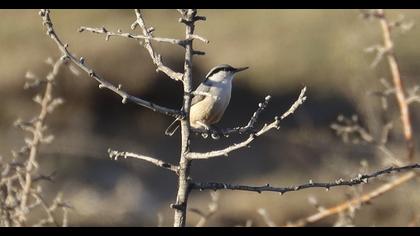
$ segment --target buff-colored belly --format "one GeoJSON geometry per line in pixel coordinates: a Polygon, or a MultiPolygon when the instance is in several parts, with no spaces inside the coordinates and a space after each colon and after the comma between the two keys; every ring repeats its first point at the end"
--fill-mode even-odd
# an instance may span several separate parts
{"type": "Polygon", "coordinates": [[[216,123],[220,121],[229,103],[230,99],[230,92],[221,93],[217,90],[215,91],[220,93],[211,93],[213,94],[217,94],[218,99],[208,96],[204,99],[191,107],[190,116],[190,120],[192,128],[203,128],[200,123],[204,124],[208,126],[216,123]]]}

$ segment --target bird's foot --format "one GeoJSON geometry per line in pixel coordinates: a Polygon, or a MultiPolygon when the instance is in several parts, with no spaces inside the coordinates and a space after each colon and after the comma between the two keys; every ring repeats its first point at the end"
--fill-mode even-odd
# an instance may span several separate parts
{"type": "Polygon", "coordinates": [[[220,134],[222,134],[222,130],[219,127],[212,125],[209,130],[210,133],[212,138],[216,140],[219,139],[220,139],[220,134]]]}

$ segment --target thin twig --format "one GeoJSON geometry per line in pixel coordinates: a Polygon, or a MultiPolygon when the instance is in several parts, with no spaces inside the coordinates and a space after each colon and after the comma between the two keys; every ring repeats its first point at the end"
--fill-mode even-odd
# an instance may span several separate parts
{"type": "Polygon", "coordinates": [[[46,202],[43,198],[43,197],[38,194],[33,193],[33,196],[38,200],[39,200],[41,205],[45,212],[47,216],[46,218],[42,219],[37,223],[32,226],[43,226],[49,223],[53,223],[57,228],[58,224],[54,217],[52,213],[57,207],[57,203],[55,200],[51,206],[48,206],[46,202]]]}
{"type": "Polygon", "coordinates": [[[47,76],[47,85],[45,89],[44,93],[40,102],[41,110],[33,126],[32,133],[33,137],[29,145],[29,155],[28,160],[25,167],[25,175],[24,186],[23,186],[20,204],[20,210],[21,214],[18,220],[22,223],[26,220],[25,213],[27,210],[27,205],[30,192],[32,185],[33,179],[32,172],[33,168],[37,166],[36,162],[36,158],[39,150],[39,145],[44,141],[43,132],[46,118],[48,113],[48,109],[50,105],[53,100],[52,94],[53,86],[53,82],[60,70],[60,69],[64,62],[64,58],[60,58],[53,66],[52,71],[47,76]]]}
{"type": "Polygon", "coordinates": [[[119,32],[113,32],[108,30],[104,27],[100,28],[95,28],[83,26],[79,28],[79,32],[83,32],[85,31],[98,34],[104,34],[105,36],[105,40],[109,40],[111,36],[115,36],[133,39],[138,40],[145,40],[143,39],[152,40],[157,42],[161,42],[168,43],[183,46],[183,48],[185,44],[185,40],[174,39],[168,38],[153,37],[141,35],[134,35],[130,33],[124,33],[119,30],[117,31],[119,32]]]}
{"type": "Polygon", "coordinates": [[[60,51],[77,66],[84,71],[91,77],[96,80],[99,84],[99,88],[105,88],[110,90],[122,97],[122,103],[125,104],[128,100],[136,104],[150,109],[153,111],[177,118],[183,117],[184,115],[181,111],[172,109],[157,105],[151,102],[136,97],[129,94],[123,90],[121,84],[117,87],[115,86],[98,75],[91,68],[87,67],[83,58],[78,59],[72,54],[68,50],[68,44],[63,44],[53,28],[53,24],[50,18],[50,11],[47,9],[42,9],[39,13],[43,20],[43,25],[47,27],[47,34],[57,45],[60,51]]]}
{"type": "Polygon", "coordinates": [[[134,153],[130,152],[122,152],[110,149],[108,149],[108,153],[110,158],[116,160],[121,157],[125,158],[134,158],[146,161],[151,163],[159,167],[170,170],[176,173],[178,173],[179,169],[179,167],[155,158],[134,153]]]}
{"type": "Polygon", "coordinates": [[[64,56],[55,61],[50,58],[47,59],[46,63],[52,66],[51,70],[40,83],[32,83],[35,79],[41,81],[38,77],[29,72],[25,78],[32,81],[31,83],[25,83],[25,89],[34,87],[38,85],[43,85],[43,91],[35,96],[34,101],[40,105],[40,111],[35,117],[28,121],[23,121],[19,119],[15,122],[16,126],[33,135],[25,139],[25,145],[17,152],[12,152],[14,158],[11,162],[4,165],[0,165],[1,170],[0,181],[0,225],[5,226],[28,226],[28,222],[37,207],[41,206],[41,212],[47,214],[47,218],[42,221],[42,224],[57,223],[52,213],[56,210],[45,207],[46,203],[42,201],[41,195],[42,191],[41,187],[37,182],[41,180],[52,180],[52,175],[48,176],[38,173],[39,165],[38,160],[40,146],[45,143],[50,143],[53,139],[53,135],[46,135],[47,126],[46,122],[49,114],[53,112],[55,108],[63,102],[62,98],[53,97],[53,88],[61,68],[66,64],[66,57],[64,56]]]}
{"type": "MultiPolygon", "coordinates": [[[[253,114],[248,122],[245,126],[240,126],[232,128],[228,128],[216,130],[210,128],[210,133],[215,134],[218,136],[223,136],[227,137],[230,135],[235,133],[242,134],[250,132],[255,132],[255,126],[261,113],[265,110],[268,105],[270,101],[271,97],[270,95],[267,95],[264,100],[263,102],[258,104],[258,108],[253,114]]],[[[200,129],[202,130],[193,131],[196,133],[200,133],[209,132],[209,131],[200,129]]]]}
{"type": "Polygon", "coordinates": [[[346,210],[354,206],[354,205],[363,204],[367,203],[391,190],[392,190],[404,183],[407,182],[418,175],[413,171],[411,171],[390,182],[385,184],[370,192],[362,196],[345,202],[330,208],[321,211],[315,214],[296,221],[287,223],[285,226],[300,227],[313,223],[317,222],[327,217],[337,214],[346,210]]]}
{"type": "MultiPolygon", "coordinates": [[[[381,9],[374,11],[371,15],[379,19],[382,31],[384,47],[380,46],[385,53],[380,54],[380,59],[386,54],[394,86],[393,90],[389,90],[390,86],[384,80],[380,80],[388,91],[388,93],[383,95],[395,94],[400,110],[400,115],[402,123],[404,136],[407,144],[408,161],[412,161],[414,159],[415,151],[414,143],[412,133],[411,123],[408,105],[410,102],[405,96],[399,69],[393,50],[393,42],[391,36],[391,26],[388,22],[383,10],[381,9]]],[[[313,223],[332,215],[334,215],[344,211],[356,204],[362,204],[370,201],[375,198],[380,196],[419,175],[416,172],[412,171],[390,182],[385,184],[370,192],[364,195],[325,210],[313,215],[297,221],[294,223],[289,223],[288,226],[303,226],[309,223],[313,223]]],[[[384,143],[379,145],[380,150],[384,151],[389,156],[393,156],[384,145],[384,143]]]]}
{"type": "Polygon", "coordinates": [[[411,161],[414,159],[415,152],[415,148],[412,133],[412,129],[411,125],[410,114],[406,97],[404,91],[403,87],[403,83],[401,79],[399,67],[395,56],[393,52],[393,42],[391,36],[391,32],[390,25],[386,17],[383,9],[378,9],[376,16],[379,20],[381,26],[383,38],[384,47],[387,52],[386,56],[387,58],[393,82],[395,88],[395,92],[398,103],[400,110],[400,114],[403,127],[403,131],[405,139],[407,144],[408,155],[408,160],[411,161]]]}
{"type": "Polygon", "coordinates": [[[327,190],[334,187],[343,186],[352,186],[365,183],[368,183],[369,179],[376,178],[388,174],[415,169],[420,169],[420,164],[412,164],[407,166],[397,167],[390,167],[386,169],[380,170],[370,174],[358,174],[358,176],[349,180],[345,180],[341,178],[331,182],[314,182],[311,180],[307,183],[299,185],[287,187],[273,187],[268,184],[261,186],[237,185],[234,184],[218,183],[211,182],[207,183],[191,182],[191,189],[208,190],[233,190],[248,191],[260,193],[265,192],[278,192],[282,194],[289,192],[298,191],[303,189],[314,188],[324,188],[327,190]]]}
{"type": "Polygon", "coordinates": [[[300,92],[300,94],[298,98],[284,114],[279,118],[276,116],[273,122],[269,124],[265,124],[258,132],[252,134],[245,140],[240,143],[232,145],[226,148],[220,150],[205,152],[204,153],[192,152],[188,153],[187,158],[192,160],[195,159],[208,159],[221,156],[227,156],[231,152],[247,146],[259,136],[274,128],[279,129],[280,127],[280,121],[284,119],[295,112],[295,111],[306,99],[305,93],[307,88],[305,86],[300,92]]]}
{"type": "Polygon", "coordinates": [[[406,100],[407,103],[410,104],[415,102],[420,103],[420,97],[417,93],[419,92],[420,88],[420,86],[414,86],[412,89],[408,90],[408,95],[409,95],[407,99],[406,100]]]}
{"type": "MultiPolygon", "coordinates": [[[[176,72],[171,69],[165,65],[163,64],[161,56],[155,52],[152,46],[149,38],[153,38],[152,34],[153,30],[151,28],[147,28],[142,17],[142,15],[140,9],[135,9],[136,20],[135,21],[131,26],[132,31],[133,30],[138,26],[142,29],[143,34],[146,38],[144,40],[144,45],[143,45],[147,50],[154,63],[157,67],[157,71],[161,71],[171,78],[177,81],[182,81],[184,75],[181,73],[176,72]]],[[[191,43],[191,41],[186,41],[184,46],[185,48],[187,44],[191,43]]]]}

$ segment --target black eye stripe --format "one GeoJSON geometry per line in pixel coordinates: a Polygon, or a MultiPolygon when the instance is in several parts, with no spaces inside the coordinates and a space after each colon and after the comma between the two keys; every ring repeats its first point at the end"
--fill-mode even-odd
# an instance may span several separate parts
{"type": "Polygon", "coordinates": [[[223,68],[219,68],[213,71],[212,72],[209,76],[209,77],[219,72],[225,70],[223,68]]]}
{"type": "Polygon", "coordinates": [[[209,72],[209,74],[205,77],[207,78],[221,71],[225,71],[228,72],[233,71],[236,69],[232,67],[227,65],[222,65],[224,66],[214,68],[213,70],[209,72]]]}

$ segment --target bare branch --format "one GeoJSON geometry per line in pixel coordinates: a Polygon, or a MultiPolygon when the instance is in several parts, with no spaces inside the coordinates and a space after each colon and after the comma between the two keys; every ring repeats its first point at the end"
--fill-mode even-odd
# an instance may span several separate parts
{"type": "Polygon", "coordinates": [[[53,28],[53,24],[49,16],[50,12],[48,9],[44,9],[39,12],[43,20],[43,25],[47,27],[47,34],[57,45],[61,52],[77,66],[88,74],[99,83],[99,88],[105,88],[110,90],[122,97],[122,103],[125,104],[128,100],[136,104],[150,109],[157,112],[170,116],[177,118],[183,117],[184,115],[181,111],[177,110],[171,109],[157,105],[153,103],[136,97],[129,94],[121,89],[121,84],[117,87],[115,86],[98,75],[90,68],[86,65],[83,58],[77,59],[68,51],[68,44],[63,44],[53,28]]]}
{"type": "MultiPolygon", "coordinates": [[[[408,92],[409,98],[406,99],[404,93],[400,74],[397,62],[392,50],[393,48],[393,44],[390,33],[392,28],[397,26],[397,24],[393,25],[388,22],[382,9],[378,10],[372,10],[366,14],[368,17],[373,16],[378,19],[379,19],[382,31],[384,44],[383,48],[387,51],[387,57],[390,70],[392,75],[392,79],[395,87],[393,89],[385,80],[381,79],[381,82],[387,90],[380,95],[384,97],[390,94],[395,94],[400,110],[400,114],[403,127],[404,135],[407,144],[408,160],[412,161],[414,158],[415,151],[411,128],[411,123],[409,113],[408,104],[411,102],[410,97],[415,96],[415,92],[416,88],[413,89],[414,92],[408,92]]],[[[325,210],[313,215],[300,220],[295,223],[289,223],[288,226],[303,226],[309,223],[313,223],[332,215],[339,214],[346,210],[351,208],[355,205],[360,205],[369,202],[373,199],[382,195],[419,175],[416,172],[412,171],[392,181],[381,186],[373,191],[351,200],[325,210]]],[[[382,151],[398,165],[401,165],[402,162],[395,158],[393,154],[385,147],[389,130],[393,126],[388,123],[384,128],[378,147],[382,151]]]]}
{"type": "Polygon", "coordinates": [[[277,226],[271,218],[268,213],[266,209],[264,208],[259,208],[257,211],[258,214],[261,215],[265,223],[270,227],[277,227],[277,226]]]}
{"type": "Polygon", "coordinates": [[[108,153],[110,158],[116,160],[121,157],[125,158],[135,158],[143,160],[151,163],[159,167],[170,170],[176,173],[178,173],[179,169],[179,167],[155,158],[150,157],[129,152],[122,152],[110,149],[108,149],[108,153]]]}
{"type": "Polygon", "coordinates": [[[321,211],[317,213],[294,222],[288,222],[285,226],[297,227],[301,227],[309,224],[317,222],[325,218],[330,216],[335,215],[348,209],[355,205],[364,204],[369,202],[373,199],[378,197],[384,194],[389,191],[394,189],[404,183],[407,182],[418,175],[413,171],[411,171],[390,182],[385,184],[370,192],[360,197],[358,197],[335,206],[321,211]]]}
{"type": "MultiPolygon", "coordinates": [[[[191,161],[186,157],[190,151],[190,131],[189,116],[192,98],[191,94],[192,90],[192,81],[193,51],[193,41],[189,41],[185,46],[184,67],[183,89],[184,93],[183,100],[183,106],[182,110],[187,113],[186,119],[181,119],[181,151],[179,165],[180,168],[178,182],[178,190],[175,204],[170,205],[175,210],[174,219],[174,227],[181,227],[185,226],[186,220],[186,214],[189,194],[190,192],[189,185],[191,161]]],[[[189,9],[180,11],[182,20],[181,22],[185,23],[185,38],[189,38],[194,34],[195,24],[195,19],[197,12],[195,9],[189,9]]]]}
{"type": "Polygon", "coordinates": [[[232,132],[245,133],[249,131],[252,130],[257,122],[260,115],[265,109],[268,105],[269,102],[271,98],[270,94],[269,96],[268,94],[265,98],[264,102],[258,104],[258,109],[253,114],[246,126],[241,127],[237,127],[229,130],[224,130],[223,133],[224,135],[234,133],[232,132]]]}
{"type": "MultiPolygon", "coordinates": [[[[254,112],[247,125],[243,126],[239,126],[234,128],[230,128],[222,129],[218,130],[210,128],[210,131],[204,130],[194,130],[195,133],[199,133],[208,134],[208,131],[209,132],[213,135],[217,135],[211,137],[216,137],[223,136],[227,137],[232,134],[237,133],[242,134],[250,132],[257,132],[254,128],[257,122],[260,115],[265,109],[267,107],[271,97],[269,94],[267,97],[266,95],[264,102],[258,104],[258,110],[254,112]]],[[[193,94],[195,93],[194,91],[193,94]]]]}
{"type": "Polygon", "coordinates": [[[369,47],[365,49],[365,52],[370,53],[376,52],[375,58],[374,59],[370,65],[371,68],[373,68],[375,67],[381,62],[385,55],[390,52],[390,49],[386,48],[381,45],[376,45],[369,47]]]}
{"type": "Polygon", "coordinates": [[[330,126],[336,133],[339,137],[340,135],[343,140],[343,142],[347,142],[351,141],[354,143],[359,142],[359,138],[366,142],[371,143],[375,142],[375,140],[369,132],[363,127],[359,124],[359,119],[357,115],[352,115],[352,117],[348,118],[340,114],[337,118],[337,123],[334,123],[330,126]]]}
{"type": "MultiPolygon", "coordinates": [[[[41,187],[37,182],[41,180],[51,180],[53,176],[48,176],[38,173],[39,164],[38,163],[39,150],[42,144],[51,142],[54,136],[46,134],[47,126],[46,122],[49,114],[63,101],[58,98],[54,98],[53,89],[56,80],[61,69],[67,62],[66,57],[63,56],[54,62],[50,57],[47,62],[52,68],[42,81],[44,86],[42,92],[36,95],[36,101],[40,107],[40,111],[35,117],[28,121],[21,121],[19,118],[15,123],[16,126],[29,133],[32,136],[25,138],[25,144],[18,152],[11,152],[15,159],[8,163],[0,164],[1,171],[0,180],[0,225],[5,226],[27,226],[29,220],[27,219],[33,214],[34,208],[46,206],[40,196],[42,191],[41,187]]],[[[52,213],[56,209],[47,209],[44,207],[42,211],[48,215],[47,219],[44,219],[43,224],[47,224],[56,223],[52,213]]],[[[34,79],[41,80],[37,77],[29,72],[24,76],[28,79],[34,79]]],[[[29,85],[25,84],[24,88],[31,88],[41,83],[29,85]]]]}
{"type": "Polygon", "coordinates": [[[367,93],[370,95],[372,95],[379,96],[381,100],[383,110],[387,110],[388,108],[388,103],[387,99],[390,95],[395,94],[395,89],[385,78],[381,78],[380,81],[381,84],[384,88],[380,91],[372,91],[367,93]]]}
{"type": "Polygon", "coordinates": [[[415,102],[420,103],[420,95],[419,97],[418,93],[420,89],[420,86],[414,86],[412,89],[408,90],[408,96],[406,100],[407,104],[410,104],[415,102]]]}
{"type": "MultiPolygon", "coordinates": [[[[146,38],[144,40],[144,46],[147,50],[154,63],[157,67],[157,71],[161,71],[171,78],[177,81],[181,81],[182,80],[184,75],[181,73],[176,72],[171,69],[163,64],[162,61],[161,56],[155,52],[152,46],[149,38],[153,38],[152,33],[153,30],[150,30],[150,28],[147,28],[144,22],[140,9],[135,9],[136,18],[135,22],[131,25],[131,29],[135,30],[134,29],[138,26],[142,29],[143,34],[146,38]]],[[[185,42],[184,46],[190,42],[185,42]]]]}
{"type": "Polygon", "coordinates": [[[298,99],[294,102],[290,108],[284,113],[283,114],[280,118],[282,120],[284,119],[295,112],[299,106],[303,104],[306,100],[305,91],[306,93],[306,87],[304,87],[300,92],[298,99]]]}
{"type": "Polygon", "coordinates": [[[402,166],[403,162],[398,159],[386,146],[386,144],[388,141],[388,135],[393,126],[392,122],[387,123],[383,126],[380,138],[377,140],[363,127],[358,123],[359,121],[358,117],[354,114],[350,119],[342,115],[337,116],[337,123],[333,123],[330,127],[336,131],[337,135],[341,136],[342,140],[346,143],[349,142],[356,143],[360,142],[360,139],[365,142],[373,145],[386,155],[382,157],[384,157],[388,161],[397,166],[402,166]]]}
{"type": "Polygon", "coordinates": [[[109,40],[111,36],[123,37],[137,40],[145,40],[143,39],[152,40],[158,42],[168,43],[181,46],[184,47],[186,42],[183,40],[167,38],[155,37],[140,35],[135,35],[128,33],[124,33],[119,30],[117,31],[119,32],[113,32],[108,30],[104,27],[100,28],[95,28],[83,26],[79,28],[79,32],[82,32],[87,31],[92,33],[103,34],[105,35],[105,40],[109,40]]]}
{"type": "MultiPolygon", "coordinates": [[[[305,86],[301,91],[298,98],[292,105],[280,118],[276,117],[273,122],[269,124],[265,124],[258,132],[252,134],[245,140],[240,143],[232,145],[226,148],[220,150],[212,151],[204,153],[192,152],[188,153],[187,158],[192,160],[193,159],[207,159],[215,157],[223,156],[227,156],[231,152],[247,146],[257,137],[261,135],[274,128],[279,129],[280,120],[282,120],[294,113],[294,112],[306,99],[305,93],[307,88],[305,86]]],[[[252,123],[252,117],[250,122],[252,123]]]]}
{"type": "Polygon", "coordinates": [[[64,62],[64,57],[62,57],[53,65],[53,69],[46,77],[48,82],[43,95],[40,102],[41,110],[36,120],[33,124],[31,131],[33,136],[29,143],[29,155],[28,160],[25,167],[25,177],[20,204],[20,212],[22,213],[19,218],[19,220],[22,224],[26,219],[25,214],[23,213],[27,212],[27,205],[29,196],[33,181],[32,170],[38,166],[36,159],[38,154],[39,146],[43,141],[43,133],[45,122],[48,113],[48,107],[50,106],[52,99],[53,82],[59,72],[60,69],[64,62]]]}
{"type": "Polygon", "coordinates": [[[37,223],[33,225],[36,226],[44,226],[49,223],[55,224],[54,225],[54,226],[58,227],[58,224],[55,219],[52,213],[57,207],[56,202],[56,201],[50,206],[48,206],[45,200],[39,194],[35,194],[34,192],[33,196],[39,201],[40,201],[42,207],[47,215],[47,217],[43,219],[42,219],[37,223]]]}
{"type": "Polygon", "coordinates": [[[420,168],[420,164],[412,164],[407,166],[397,167],[390,167],[386,169],[375,172],[371,174],[358,174],[358,176],[349,180],[345,180],[341,178],[336,180],[332,182],[314,182],[310,179],[309,183],[288,187],[273,187],[268,184],[263,186],[258,186],[238,185],[222,183],[212,183],[214,182],[205,183],[191,182],[191,189],[208,190],[233,190],[248,191],[260,193],[265,192],[278,192],[282,194],[289,192],[298,191],[303,189],[314,188],[324,188],[327,190],[334,187],[343,186],[352,186],[360,184],[367,183],[370,179],[379,177],[384,175],[389,174],[396,172],[411,170],[420,168]]]}
{"type": "Polygon", "coordinates": [[[410,112],[408,106],[407,100],[405,95],[403,87],[403,83],[401,79],[399,67],[395,56],[393,52],[393,42],[391,36],[391,32],[390,25],[387,19],[383,10],[379,8],[376,15],[380,23],[382,31],[384,47],[388,52],[387,54],[387,58],[393,82],[395,88],[395,92],[398,103],[400,110],[401,121],[403,126],[403,131],[407,146],[408,153],[407,157],[410,162],[414,159],[415,151],[410,116],[410,112]]]}
{"type": "Polygon", "coordinates": [[[67,226],[68,216],[68,209],[72,207],[65,203],[61,200],[62,196],[63,195],[59,192],[53,201],[53,202],[49,207],[43,197],[37,193],[32,193],[35,198],[39,201],[47,216],[46,218],[42,219],[37,223],[32,226],[43,226],[49,223],[53,223],[56,226],[60,226],[54,217],[53,213],[56,211],[61,208],[63,212],[63,218],[61,226],[65,227],[67,226]]]}

